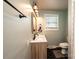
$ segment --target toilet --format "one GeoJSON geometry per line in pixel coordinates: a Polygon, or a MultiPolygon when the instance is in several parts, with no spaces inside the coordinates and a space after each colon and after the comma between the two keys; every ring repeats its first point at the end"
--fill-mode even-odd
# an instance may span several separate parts
{"type": "Polygon", "coordinates": [[[61,53],[64,54],[68,54],[68,43],[66,42],[62,42],[64,43],[60,43],[59,46],[62,48],[61,53]]]}

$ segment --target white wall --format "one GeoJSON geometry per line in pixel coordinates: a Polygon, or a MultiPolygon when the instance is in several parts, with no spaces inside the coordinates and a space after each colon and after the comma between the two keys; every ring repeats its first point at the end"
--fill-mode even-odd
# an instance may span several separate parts
{"type": "Polygon", "coordinates": [[[30,12],[29,15],[28,14],[27,18],[23,18],[21,19],[18,17],[19,13],[17,12],[11,7],[4,2],[3,4],[5,5],[3,6],[4,8],[3,12],[4,10],[3,15],[3,54],[4,52],[3,58],[6,59],[30,59],[31,55],[30,54],[30,46],[29,42],[32,38],[31,29],[31,23],[30,12]]]}
{"type": "MultiPolygon", "coordinates": [[[[46,30],[44,31],[47,39],[48,40],[48,44],[51,45],[57,45],[61,42],[67,41],[67,19],[68,21],[67,16],[67,11],[40,11],[40,17],[44,18],[41,20],[45,20],[44,15],[45,14],[58,14],[59,16],[59,30],[46,30]]],[[[45,27],[45,23],[44,26],[43,27],[45,27]]],[[[44,29],[45,29],[46,28],[44,28],[44,29]]]]}

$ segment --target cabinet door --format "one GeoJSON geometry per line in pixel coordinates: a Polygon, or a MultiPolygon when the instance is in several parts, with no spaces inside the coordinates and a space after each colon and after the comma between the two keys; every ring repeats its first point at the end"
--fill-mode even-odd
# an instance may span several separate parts
{"type": "Polygon", "coordinates": [[[31,51],[32,59],[47,59],[47,43],[35,43],[31,44],[31,51]]]}
{"type": "Polygon", "coordinates": [[[36,46],[35,45],[37,44],[31,44],[31,59],[36,59],[36,52],[35,54],[36,50],[36,46]]]}
{"type": "Polygon", "coordinates": [[[39,45],[39,59],[47,59],[47,43],[42,43],[40,44],[39,45]]]}

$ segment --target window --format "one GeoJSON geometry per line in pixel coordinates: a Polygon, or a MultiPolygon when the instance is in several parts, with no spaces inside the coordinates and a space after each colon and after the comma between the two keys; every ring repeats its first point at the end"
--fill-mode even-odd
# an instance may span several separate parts
{"type": "Polygon", "coordinates": [[[52,14],[45,14],[46,24],[46,29],[58,29],[59,25],[58,24],[58,15],[52,14]]]}

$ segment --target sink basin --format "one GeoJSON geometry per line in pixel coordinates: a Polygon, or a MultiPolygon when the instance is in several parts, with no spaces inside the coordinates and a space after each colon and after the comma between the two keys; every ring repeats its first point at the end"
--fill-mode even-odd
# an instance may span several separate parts
{"type": "Polygon", "coordinates": [[[45,35],[40,35],[36,37],[35,40],[32,40],[31,43],[35,43],[40,42],[38,43],[43,42],[47,42],[45,35]]]}

